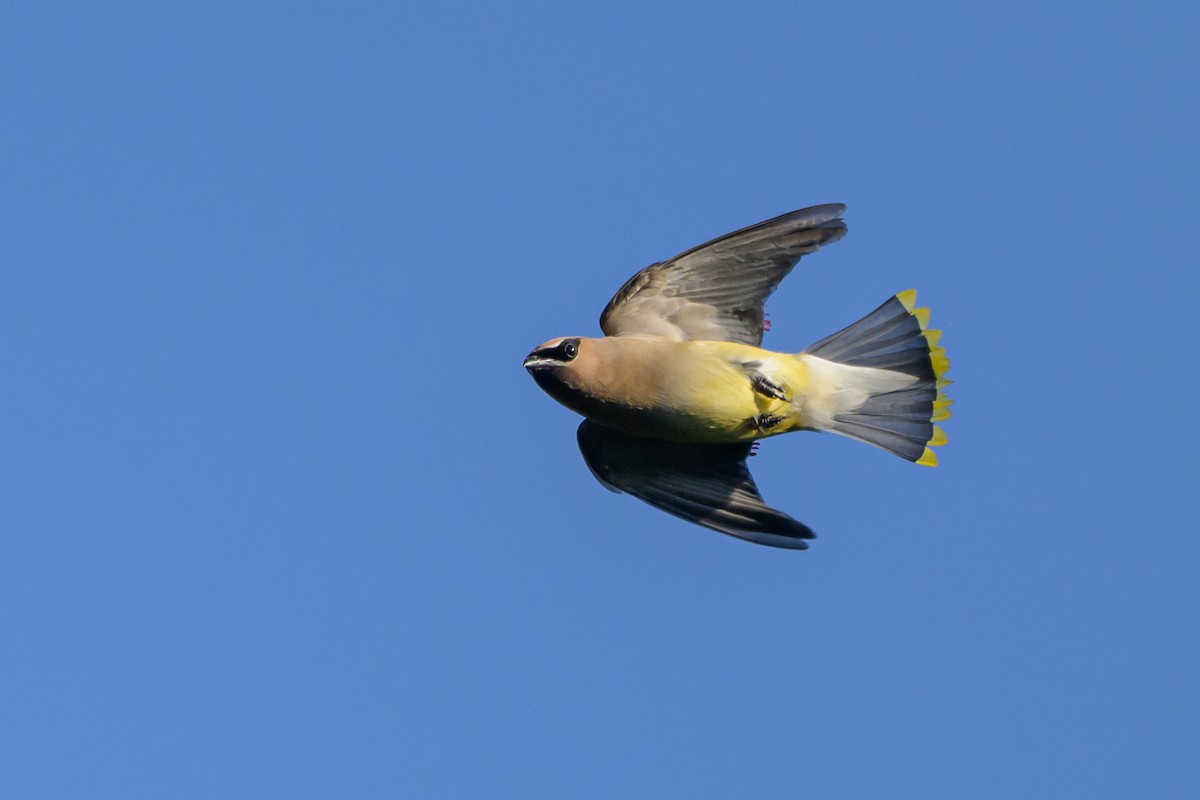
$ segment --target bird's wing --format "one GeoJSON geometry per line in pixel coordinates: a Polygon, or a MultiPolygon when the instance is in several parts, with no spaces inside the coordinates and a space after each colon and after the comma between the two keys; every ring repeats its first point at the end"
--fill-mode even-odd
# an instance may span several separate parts
{"type": "Polygon", "coordinates": [[[628,493],[666,512],[714,530],[760,544],[791,549],[807,549],[806,540],[816,536],[809,528],[786,514],[765,504],[746,465],[751,444],[700,445],[676,443],[650,439],[618,431],[584,420],[577,432],[579,448],[587,465],[599,482],[613,491],[628,493]]]}
{"type": "Polygon", "coordinates": [[[760,346],[763,333],[763,303],[802,257],[842,238],[847,228],[841,217],[846,211],[843,204],[828,204],[797,210],[726,235],[639,271],[615,294],[601,315],[600,324],[606,336],[641,334],[662,336],[677,340],[709,340],[737,342],[760,346]]]}

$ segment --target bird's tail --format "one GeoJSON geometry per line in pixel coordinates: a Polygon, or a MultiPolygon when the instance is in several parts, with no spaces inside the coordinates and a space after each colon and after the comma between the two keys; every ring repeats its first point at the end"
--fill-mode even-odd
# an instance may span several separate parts
{"type": "Polygon", "coordinates": [[[938,459],[930,447],[945,444],[948,438],[936,423],[950,417],[950,400],[942,391],[952,382],[944,377],[950,364],[944,348],[938,345],[942,331],[927,329],[929,308],[915,308],[916,290],[908,290],[892,297],[872,313],[844,329],[809,346],[800,357],[808,363],[816,391],[806,413],[810,426],[844,435],[872,444],[916,463],[935,466],[938,459]]]}

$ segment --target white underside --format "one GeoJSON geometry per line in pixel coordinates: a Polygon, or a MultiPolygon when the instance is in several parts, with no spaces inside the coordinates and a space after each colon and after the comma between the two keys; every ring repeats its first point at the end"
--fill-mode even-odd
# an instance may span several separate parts
{"type": "Polygon", "coordinates": [[[811,427],[819,429],[831,429],[836,415],[857,410],[873,395],[904,389],[918,382],[917,377],[879,368],[852,366],[834,362],[804,353],[800,357],[808,366],[811,383],[809,391],[797,399],[800,413],[811,427]]]}

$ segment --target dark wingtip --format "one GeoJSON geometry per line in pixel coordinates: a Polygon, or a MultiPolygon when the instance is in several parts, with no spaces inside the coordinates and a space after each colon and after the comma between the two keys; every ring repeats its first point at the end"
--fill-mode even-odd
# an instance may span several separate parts
{"type": "Polygon", "coordinates": [[[816,533],[809,527],[793,519],[789,518],[792,523],[787,533],[783,534],[789,537],[793,537],[803,545],[799,549],[807,549],[807,544],[805,540],[811,540],[816,538],[816,533]]]}
{"type": "Polygon", "coordinates": [[[847,205],[840,203],[829,203],[793,210],[759,224],[785,223],[794,224],[798,227],[814,228],[830,224],[835,225],[839,223],[843,225],[842,218],[847,210],[847,205]]]}
{"type": "Polygon", "coordinates": [[[822,246],[836,242],[846,235],[848,228],[843,218],[848,206],[840,203],[830,203],[799,209],[780,216],[763,224],[782,223],[800,230],[815,231],[823,231],[818,242],[822,246]]]}

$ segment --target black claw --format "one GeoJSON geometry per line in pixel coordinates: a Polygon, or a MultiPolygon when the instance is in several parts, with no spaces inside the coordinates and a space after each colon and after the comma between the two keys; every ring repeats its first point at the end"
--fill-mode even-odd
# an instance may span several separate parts
{"type": "Polygon", "coordinates": [[[783,388],[772,381],[761,375],[754,375],[751,380],[752,385],[755,391],[765,396],[786,402],[790,401],[783,388]]]}
{"type": "Polygon", "coordinates": [[[757,429],[761,431],[766,431],[772,429],[784,420],[785,417],[763,414],[754,419],[754,424],[757,429]]]}

